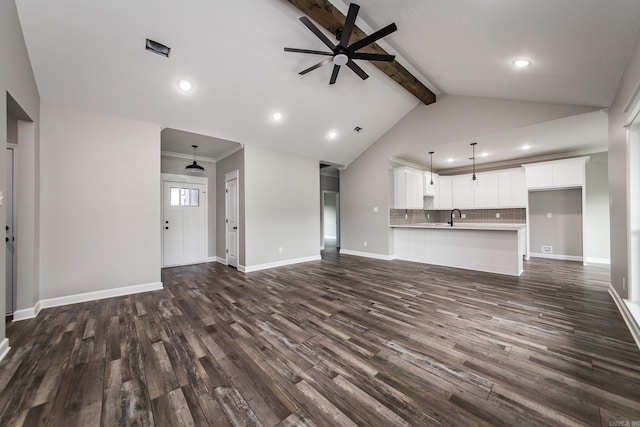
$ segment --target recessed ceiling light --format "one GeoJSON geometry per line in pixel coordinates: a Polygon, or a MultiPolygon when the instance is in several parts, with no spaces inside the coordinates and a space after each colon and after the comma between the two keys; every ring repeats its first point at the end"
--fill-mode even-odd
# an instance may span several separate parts
{"type": "Polygon", "coordinates": [[[191,91],[192,87],[192,85],[189,81],[185,80],[181,80],[178,82],[178,86],[182,91],[187,92],[191,91]]]}
{"type": "Polygon", "coordinates": [[[275,121],[280,121],[282,118],[283,117],[281,112],[274,112],[272,115],[272,119],[275,121]]]}
{"type": "Polygon", "coordinates": [[[524,68],[528,67],[532,64],[530,60],[522,58],[517,59],[513,60],[513,65],[517,68],[524,68]]]}
{"type": "Polygon", "coordinates": [[[490,154],[487,152],[482,152],[481,155],[481,157],[486,157],[490,154]]]}
{"type": "Polygon", "coordinates": [[[454,161],[454,159],[452,158],[448,158],[447,161],[448,162],[450,163],[454,161]]]}
{"type": "Polygon", "coordinates": [[[327,138],[331,140],[336,139],[337,137],[337,132],[332,130],[327,134],[327,138]]]}
{"type": "Polygon", "coordinates": [[[523,151],[524,150],[528,150],[532,147],[530,145],[526,144],[521,147],[523,151]]]}

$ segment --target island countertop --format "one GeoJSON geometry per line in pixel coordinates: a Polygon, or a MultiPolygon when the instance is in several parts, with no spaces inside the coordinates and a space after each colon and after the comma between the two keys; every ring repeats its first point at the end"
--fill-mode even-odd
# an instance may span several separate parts
{"type": "Polygon", "coordinates": [[[465,230],[481,230],[504,231],[514,231],[523,230],[526,226],[526,224],[503,223],[457,223],[455,221],[453,227],[447,223],[424,223],[402,224],[397,225],[391,224],[390,228],[408,228],[431,229],[465,230]]]}

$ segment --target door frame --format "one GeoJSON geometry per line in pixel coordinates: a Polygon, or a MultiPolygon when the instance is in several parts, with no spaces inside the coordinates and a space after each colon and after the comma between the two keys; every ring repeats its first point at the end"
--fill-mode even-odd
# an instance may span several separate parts
{"type": "Polygon", "coordinates": [[[224,174],[225,208],[225,265],[229,265],[229,224],[228,220],[229,216],[229,199],[227,186],[229,181],[237,180],[236,203],[236,211],[238,224],[238,228],[236,234],[236,248],[237,252],[236,257],[236,268],[240,268],[240,248],[239,244],[240,226],[240,213],[239,209],[240,193],[240,176],[239,171],[237,169],[224,174]]]}
{"type": "Polygon", "coordinates": [[[204,244],[205,248],[205,263],[209,258],[208,242],[209,238],[208,231],[209,226],[208,211],[209,200],[208,181],[208,177],[203,177],[166,173],[161,173],[160,192],[161,190],[161,220],[160,224],[161,244],[161,250],[160,255],[162,268],[165,268],[164,259],[164,211],[165,201],[164,186],[165,182],[172,182],[203,185],[205,186],[206,201],[205,206],[205,240],[204,244]]]}
{"type": "Polygon", "coordinates": [[[320,229],[321,237],[321,250],[325,249],[324,227],[325,221],[324,215],[325,195],[327,193],[332,193],[336,195],[336,247],[339,248],[340,246],[340,236],[341,232],[340,221],[340,191],[322,190],[321,195],[321,231],[320,229]]]}
{"type": "MultiPolygon", "coordinates": [[[[15,246],[15,242],[18,237],[17,233],[18,229],[17,224],[18,220],[17,215],[17,193],[18,187],[17,183],[18,173],[18,144],[12,143],[6,143],[6,150],[11,150],[13,158],[11,190],[10,194],[11,198],[12,218],[11,231],[13,238],[13,244],[14,246],[12,260],[12,283],[5,283],[6,288],[7,287],[11,286],[12,290],[11,312],[5,313],[8,315],[15,313],[17,309],[17,271],[18,267],[17,262],[17,251],[15,246]]],[[[5,192],[5,199],[7,195],[5,192]]]]}

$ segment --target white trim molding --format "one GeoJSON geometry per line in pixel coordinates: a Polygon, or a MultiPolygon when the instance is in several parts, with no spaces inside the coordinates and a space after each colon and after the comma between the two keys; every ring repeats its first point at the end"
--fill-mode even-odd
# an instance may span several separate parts
{"type": "Polygon", "coordinates": [[[529,257],[542,258],[557,260],[574,261],[580,262],[583,262],[583,257],[581,256],[576,256],[556,254],[541,253],[531,252],[529,257]]]}
{"type": "Polygon", "coordinates": [[[586,257],[586,263],[599,264],[604,264],[609,265],[612,263],[611,262],[610,258],[602,258],[590,257],[586,257]]]}
{"type": "Polygon", "coordinates": [[[371,253],[350,250],[341,248],[339,252],[342,254],[350,255],[369,258],[383,260],[392,260],[396,259],[396,255],[386,255],[371,253]]]}
{"type": "Polygon", "coordinates": [[[41,309],[41,302],[39,301],[33,306],[35,307],[20,310],[16,310],[13,315],[13,320],[16,321],[31,319],[37,317],[37,316],[41,309]]]}
{"type": "Polygon", "coordinates": [[[4,338],[0,343],[0,361],[4,359],[10,350],[9,342],[8,338],[4,338]]]}
{"type": "Polygon", "coordinates": [[[204,185],[208,184],[208,177],[186,175],[165,173],[161,173],[161,180],[162,182],[166,181],[175,182],[185,183],[200,184],[204,185]]]}
{"type": "Polygon", "coordinates": [[[291,259],[249,266],[238,266],[238,270],[247,273],[278,267],[301,263],[321,260],[321,256],[319,254],[313,256],[291,259]]]}
{"type": "Polygon", "coordinates": [[[608,291],[622,316],[629,330],[639,349],[640,349],[640,326],[638,323],[640,319],[635,319],[625,300],[622,299],[614,288],[613,288],[610,283],[608,291]]]}
{"type": "Polygon", "coordinates": [[[41,300],[37,302],[33,308],[20,310],[14,313],[14,321],[24,320],[37,317],[41,309],[49,308],[84,302],[99,300],[107,298],[130,295],[139,293],[162,290],[163,286],[162,282],[153,282],[151,283],[128,286],[97,291],[77,294],[41,300]]]}
{"type": "Polygon", "coordinates": [[[225,266],[228,265],[226,259],[227,258],[224,258],[216,256],[215,258],[214,256],[214,260],[219,263],[225,265],[225,266]]]}

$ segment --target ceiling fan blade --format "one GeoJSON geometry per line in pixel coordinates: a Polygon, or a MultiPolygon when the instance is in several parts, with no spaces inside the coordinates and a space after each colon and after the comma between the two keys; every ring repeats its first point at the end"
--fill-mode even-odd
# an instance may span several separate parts
{"type": "Polygon", "coordinates": [[[299,18],[301,22],[310,30],[324,43],[329,47],[332,51],[336,49],[336,47],[320,30],[320,29],[311,22],[310,19],[305,16],[299,18]]]}
{"type": "Polygon", "coordinates": [[[302,49],[294,48],[290,48],[284,47],[284,51],[288,52],[292,52],[310,54],[315,54],[322,55],[331,56],[335,55],[331,52],[327,52],[314,50],[302,49]]]}
{"type": "Polygon", "coordinates": [[[352,33],[355,26],[355,22],[359,11],[359,6],[351,2],[346,19],[342,32],[339,45],[346,49],[349,43],[350,38],[352,33]]]}
{"type": "Polygon", "coordinates": [[[369,77],[366,73],[366,72],[350,59],[349,60],[346,65],[353,71],[362,79],[364,80],[368,78],[369,77]]]}
{"type": "Polygon", "coordinates": [[[323,66],[331,62],[332,62],[333,58],[329,58],[325,60],[318,63],[313,66],[306,69],[298,73],[299,75],[303,75],[307,73],[323,66]]]}
{"type": "Polygon", "coordinates": [[[340,66],[338,65],[334,65],[334,66],[331,78],[329,84],[331,85],[335,83],[337,79],[338,74],[340,70],[340,66]]]}
{"type": "Polygon", "coordinates": [[[385,27],[358,41],[349,46],[348,49],[350,52],[354,52],[364,47],[369,45],[382,38],[396,31],[397,27],[395,23],[392,23],[385,27]]]}
{"type": "Polygon", "coordinates": [[[395,57],[394,55],[388,55],[368,53],[354,53],[349,56],[353,59],[357,59],[373,61],[381,61],[390,62],[394,61],[395,57]]]}

